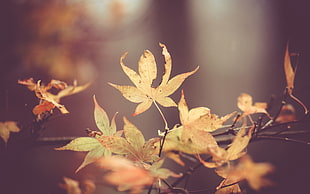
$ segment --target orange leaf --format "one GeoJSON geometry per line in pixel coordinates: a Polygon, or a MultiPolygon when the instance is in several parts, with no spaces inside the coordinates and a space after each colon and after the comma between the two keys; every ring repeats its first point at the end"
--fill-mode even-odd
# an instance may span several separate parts
{"type": "Polygon", "coordinates": [[[43,103],[39,103],[41,104],[35,106],[32,111],[34,113],[32,114],[39,115],[45,112],[49,112],[53,110],[55,106],[54,104],[48,101],[43,101],[43,103]]]}
{"type": "Polygon", "coordinates": [[[35,106],[33,110],[34,115],[38,115],[38,119],[40,119],[42,114],[45,112],[50,112],[53,108],[57,107],[62,114],[66,114],[70,112],[64,107],[66,106],[59,104],[60,99],[66,96],[74,94],[82,91],[86,89],[90,84],[90,83],[80,86],[76,86],[76,82],[74,82],[73,86],[68,86],[65,82],[58,80],[51,80],[49,84],[46,86],[43,84],[41,84],[41,80],[38,80],[36,84],[33,79],[34,78],[30,78],[26,80],[18,80],[18,83],[27,86],[29,90],[34,91],[36,95],[40,100],[40,101],[39,105],[35,106]],[[54,88],[60,91],[55,95],[48,91],[53,88],[54,88]]]}
{"type": "Polygon", "coordinates": [[[100,159],[98,163],[99,166],[106,169],[111,171],[104,178],[107,183],[112,185],[117,186],[118,190],[120,191],[124,191],[128,190],[133,194],[141,193],[143,191],[144,187],[152,185],[155,179],[154,178],[150,173],[150,172],[145,169],[141,167],[136,166],[133,162],[124,158],[118,157],[106,157],[101,159],[100,159]]]}

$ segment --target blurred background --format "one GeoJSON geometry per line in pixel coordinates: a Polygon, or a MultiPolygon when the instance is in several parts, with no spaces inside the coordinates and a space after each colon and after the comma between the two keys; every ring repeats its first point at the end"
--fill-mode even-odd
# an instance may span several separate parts
{"type": "MultiPolygon", "coordinates": [[[[33,119],[31,110],[38,102],[34,94],[24,86],[17,84],[17,80],[31,78],[47,83],[52,79],[59,79],[71,84],[75,79],[80,84],[93,83],[87,90],[73,96],[64,98],[61,102],[71,113],[67,115],[60,115],[46,123],[42,137],[59,137],[86,136],[85,128],[97,129],[93,118],[93,107],[92,96],[96,95],[98,101],[111,117],[118,111],[117,129],[123,128],[122,117],[125,116],[143,132],[147,139],[157,135],[157,130],[165,127],[158,112],[154,107],[139,116],[132,117],[136,104],[129,102],[107,83],[131,84],[119,65],[120,56],[125,52],[129,52],[125,60],[125,64],[136,70],[138,59],[145,49],[149,49],[155,56],[159,71],[162,72],[164,62],[158,42],[165,43],[172,57],[172,75],[190,71],[200,65],[199,71],[187,79],[182,86],[189,107],[204,106],[210,108],[212,112],[221,116],[238,109],[236,103],[238,95],[243,92],[251,94],[256,102],[268,102],[273,94],[280,99],[286,85],[283,67],[283,59],[286,43],[289,42],[291,52],[299,53],[299,58],[293,58],[293,65],[298,63],[294,93],[310,108],[310,46],[309,3],[305,0],[271,0],[249,1],[198,0],[194,1],[176,0],[85,0],[7,0],[0,3],[0,121],[12,120],[17,121],[23,126],[27,126],[33,119]]],[[[87,167],[77,174],[73,173],[83,160],[84,155],[65,151],[56,151],[52,149],[63,145],[42,145],[21,150],[17,153],[11,153],[14,162],[1,162],[1,182],[4,193],[64,193],[58,186],[64,176],[79,179],[92,178],[91,167],[87,167]]],[[[309,193],[310,167],[309,146],[293,143],[273,141],[260,141],[249,146],[248,152],[256,162],[269,162],[275,165],[276,171],[272,177],[278,185],[260,193],[309,193]]],[[[221,180],[202,167],[194,173],[189,183],[189,190],[198,190],[216,186],[221,180]]],[[[179,122],[178,111],[174,108],[163,109],[171,128],[179,122]]],[[[114,191],[99,186],[96,193],[111,193],[114,191]]],[[[293,101],[298,116],[302,115],[303,109],[293,101]]],[[[180,95],[180,90],[171,96],[178,102],[180,95]]]]}

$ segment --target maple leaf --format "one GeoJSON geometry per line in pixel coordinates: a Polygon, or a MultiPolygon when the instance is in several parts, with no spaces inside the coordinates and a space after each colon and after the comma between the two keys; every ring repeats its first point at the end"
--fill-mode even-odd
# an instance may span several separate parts
{"type": "Polygon", "coordinates": [[[225,178],[217,187],[215,194],[241,194],[243,193],[238,183],[240,180],[240,178],[239,177],[229,176],[227,170],[219,169],[215,171],[218,175],[224,178],[225,178]],[[231,186],[226,186],[229,185],[231,186]]]}
{"type": "Polygon", "coordinates": [[[101,133],[96,133],[95,137],[80,137],[73,140],[66,145],[62,147],[54,149],[59,150],[83,151],[88,152],[85,157],[83,162],[82,163],[78,168],[76,171],[77,172],[87,165],[94,162],[103,156],[111,156],[111,152],[107,149],[101,145],[101,143],[97,140],[102,136],[120,136],[122,135],[122,131],[120,131],[116,132],[116,126],[115,121],[116,113],[113,117],[110,125],[110,122],[106,112],[105,111],[98,103],[94,95],[93,100],[95,105],[94,112],[94,116],[96,124],[101,133]]]}
{"type": "Polygon", "coordinates": [[[139,163],[148,162],[153,162],[159,159],[156,153],[156,148],[154,144],[159,141],[159,138],[152,138],[146,141],[143,135],[139,129],[134,125],[128,121],[126,117],[123,117],[124,123],[124,132],[125,138],[118,136],[103,136],[99,138],[100,143],[112,152],[116,154],[122,155],[126,155],[128,159],[135,161],[139,163]]]}
{"type": "Polygon", "coordinates": [[[0,122],[0,136],[3,140],[6,145],[9,139],[11,131],[12,132],[20,132],[20,128],[17,126],[17,122],[13,121],[6,121],[4,122],[0,122]]]}
{"type": "Polygon", "coordinates": [[[258,190],[264,187],[272,185],[272,182],[264,178],[264,176],[273,171],[273,166],[269,164],[265,163],[254,163],[249,155],[244,155],[240,160],[237,165],[233,166],[229,165],[220,169],[216,170],[217,174],[225,178],[220,184],[217,188],[221,190],[221,187],[225,185],[229,185],[229,184],[238,182],[242,180],[246,180],[248,182],[249,186],[255,190],[258,190]]]}
{"type": "Polygon", "coordinates": [[[146,186],[150,186],[161,179],[166,179],[171,176],[174,177],[180,177],[180,175],[173,172],[168,169],[161,167],[164,161],[163,159],[155,162],[151,165],[146,164],[142,166],[134,162],[123,157],[117,156],[110,157],[106,157],[99,160],[98,163],[99,166],[105,169],[110,170],[104,178],[107,183],[113,185],[117,186],[119,191],[124,191],[128,190],[132,193],[141,193],[146,186]]]}
{"type": "Polygon", "coordinates": [[[101,167],[111,171],[105,175],[104,180],[109,184],[116,186],[119,191],[123,191],[130,190],[130,194],[137,194],[143,191],[144,187],[152,185],[155,179],[151,174],[151,173],[144,168],[136,165],[131,161],[125,158],[121,157],[106,157],[99,160],[97,164],[101,167]]]}
{"type": "Polygon", "coordinates": [[[286,78],[287,86],[286,85],[287,92],[292,99],[293,99],[297,102],[304,108],[305,114],[309,113],[307,108],[298,98],[293,95],[294,84],[295,76],[295,71],[292,66],[290,56],[288,44],[287,43],[286,47],[284,59],[284,69],[286,78]]]}
{"type": "Polygon", "coordinates": [[[246,93],[241,93],[238,98],[238,102],[237,104],[238,108],[244,112],[244,116],[256,113],[263,113],[268,114],[266,110],[267,106],[267,103],[257,102],[253,105],[253,101],[252,96],[246,93]]]}
{"type": "Polygon", "coordinates": [[[123,60],[126,57],[127,53],[124,53],[121,58],[120,61],[121,66],[126,75],[128,76],[135,86],[123,86],[110,83],[109,84],[120,91],[125,98],[130,101],[135,103],[139,103],[135,110],[133,114],[134,116],[142,113],[150,108],[153,102],[157,102],[161,105],[165,107],[170,107],[177,106],[176,104],[169,96],[176,91],[187,77],[193,74],[197,71],[199,67],[194,70],[190,72],[180,74],[176,76],[169,80],[170,75],[172,66],[171,57],[164,44],[159,44],[163,48],[162,53],[164,55],[165,61],[164,69],[165,69],[161,82],[158,87],[154,88],[152,86],[153,82],[157,76],[157,69],[155,59],[153,55],[149,50],[145,50],[138,63],[138,67],[139,73],[124,65],[123,60]]]}
{"type": "Polygon", "coordinates": [[[209,109],[205,107],[200,107],[194,108],[189,110],[186,102],[184,97],[184,93],[182,90],[182,94],[180,100],[178,104],[179,115],[181,123],[184,127],[181,139],[184,141],[189,139],[194,142],[196,138],[200,138],[202,134],[206,134],[204,136],[208,135],[209,134],[210,137],[204,140],[206,144],[213,145],[217,145],[216,141],[215,140],[211,134],[209,133],[204,133],[201,131],[208,132],[212,132],[222,127],[223,123],[227,121],[231,116],[235,114],[235,112],[228,114],[224,117],[218,118],[218,116],[214,114],[211,114],[210,109],[209,109]]]}
{"type": "Polygon", "coordinates": [[[166,179],[171,176],[172,177],[173,177],[177,178],[181,176],[181,174],[177,174],[166,168],[162,168],[163,162],[164,164],[164,159],[160,159],[162,160],[159,160],[155,162],[148,168],[147,168],[150,172],[152,175],[153,176],[157,178],[158,179],[166,179]]]}
{"type": "Polygon", "coordinates": [[[227,150],[224,149],[218,146],[216,146],[212,145],[207,148],[208,152],[212,157],[213,162],[208,162],[201,159],[199,155],[198,154],[198,158],[203,165],[209,168],[213,168],[221,166],[229,161],[238,159],[239,158],[246,154],[247,153],[243,151],[248,145],[251,139],[253,130],[254,130],[254,126],[252,127],[247,131],[246,132],[245,122],[227,150]]]}
{"type": "Polygon", "coordinates": [[[28,79],[24,80],[18,80],[18,83],[27,86],[29,90],[34,91],[36,96],[40,99],[40,103],[33,108],[33,114],[38,115],[38,119],[40,119],[42,113],[52,111],[56,106],[60,111],[60,112],[64,114],[69,113],[69,112],[65,107],[64,105],[59,104],[61,98],[78,93],[86,89],[90,84],[90,83],[85,84],[80,86],[77,86],[77,84],[75,80],[72,86],[62,81],[56,80],[51,80],[49,84],[45,86],[45,85],[41,84],[41,80],[39,80],[35,83],[32,77],[28,79]],[[52,89],[52,87],[60,91],[56,94],[53,94],[48,91],[52,89]]]}
{"type": "Polygon", "coordinates": [[[214,131],[222,126],[224,122],[230,118],[234,113],[232,113],[220,118],[215,114],[211,114],[209,109],[205,107],[199,107],[189,110],[186,102],[184,96],[183,90],[178,106],[180,116],[180,120],[182,125],[170,130],[165,139],[165,142],[163,148],[163,152],[165,152],[167,156],[174,160],[178,163],[182,165],[183,163],[179,158],[179,157],[174,154],[168,152],[174,151],[178,151],[189,154],[197,154],[208,153],[208,147],[218,147],[217,143],[214,138],[209,132],[214,131]]]}

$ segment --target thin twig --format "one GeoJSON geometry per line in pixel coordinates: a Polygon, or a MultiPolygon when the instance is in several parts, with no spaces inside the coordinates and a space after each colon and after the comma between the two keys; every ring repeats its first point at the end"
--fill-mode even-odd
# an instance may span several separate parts
{"type": "Polygon", "coordinates": [[[165,126],[164,136],[163,137],[161,141],[160,142],[160,149],[158,155],[160,158],[163,148],[166,138],[167,135],[169,131],[169,129],[167,121],[163,113],[159,107],[155,100],[153,100],[153,101],[161,116],[164,122],[165,126]]]}
{"type": "Polygon", "coordinates": [[[299,143],[307,145],[310,145],[310,142],[308,142],[300,140],[289,138],[285,137],[281,137],[269,136],[260,135],[260,136],[255,137],[258,139],[264,139],[277,140],[290,142],[299,143]]]}

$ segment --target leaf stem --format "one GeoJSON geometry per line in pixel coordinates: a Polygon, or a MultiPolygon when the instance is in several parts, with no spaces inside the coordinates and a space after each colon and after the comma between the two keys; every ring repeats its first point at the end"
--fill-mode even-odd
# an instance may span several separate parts
{"type": "Polygon", "coordinates": [[[158,105],[155,100],[153,100],[154,104],[159,112],[164,122],[165,126],[165,130],[168,130],[169,132],[169,129],[167,121],[163,113],[158,105]]]}
{"type": "Polygon", "coordinates": [[[290,97],[300,104],[303,108],[305,112],[305,116],[306,115],[308,114],[308,110],[306,106],[301,102],[303,101],[301,101],[296,97],[294,95],[290,94],[290,97]]]}

